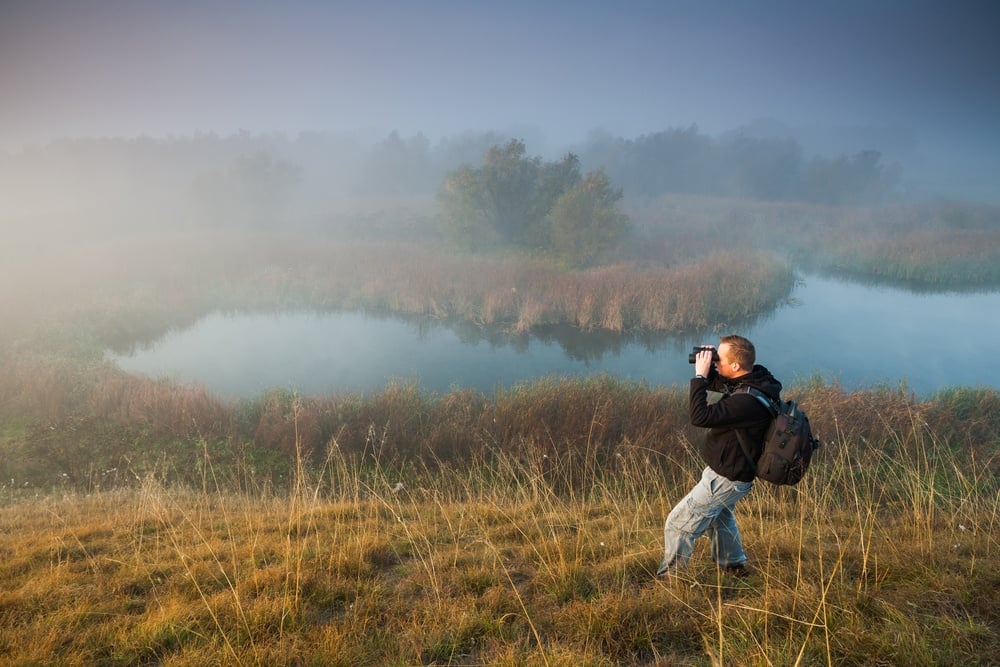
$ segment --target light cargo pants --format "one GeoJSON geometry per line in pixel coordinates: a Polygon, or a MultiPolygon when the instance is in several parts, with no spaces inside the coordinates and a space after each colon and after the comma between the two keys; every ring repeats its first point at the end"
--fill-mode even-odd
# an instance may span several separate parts
{"type": "Polygon", "coordinates": [[[691,490],[673,509],[668,516],[664,528],[665,554],[657,574],[662,574],[674,568],[685,566],[689,562],[697,537],[707,534],[711,541],[711,552],[713,560],[724,568],[744,564],[747,559],[733,512],[734,505],[752,489],[753,482],[738,482],[727,479],[706,467],[699,482],[691,490]]]}

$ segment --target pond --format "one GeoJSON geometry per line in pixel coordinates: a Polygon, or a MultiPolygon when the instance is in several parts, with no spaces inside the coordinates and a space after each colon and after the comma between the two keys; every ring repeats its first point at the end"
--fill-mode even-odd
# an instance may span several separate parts
{"type": "MultiPolygon", "coordinates": [[[[130,372],[202,384],[222,398],[249,398],[275,387],[294,389],[306,394],[380,390],[393,380],[412,381],[435,393],[469,387],[487,392],[550,375],[572,376],[604,373],[653,385],[686,384],[693,371],[686,358],[693,344],[716,343],[719,335],[711,332],[682,336],[623,336],[555,327],[527,337],[432,319],[402,319],[355,312],[213,313],[184,330],[173,331],[149,346],[127,354],[107,354],[122,368],[130,372]]],[[[758,359],[788,386],[817,375],[850,389],[903,384],[923,398],[946,386],[1000,386],[997,376],[987,374],[983,359],[988,337],[1000,329],[1000,292],[928,294],[809,276],[794,289],[791,302],[758,321],[723,331],[744,334],[757,345],[758,359]]]]}

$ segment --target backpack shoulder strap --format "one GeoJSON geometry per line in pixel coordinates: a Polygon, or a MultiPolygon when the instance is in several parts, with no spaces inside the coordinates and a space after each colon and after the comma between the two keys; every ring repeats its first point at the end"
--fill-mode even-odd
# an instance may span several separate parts
{"type": "MultiPolygon", "coordinates": [[[[773,419],[778,415],[779,409],[775,402],[769,397],[759,390],[748,385],[744,385],[740,388],[745,392],[753,396],[766,407],[773,419]]],[[[743,429],[734,429],[741,449],[746,459],[750,464],[756,477],[757,471],[756,463],[750,454],[750,450],[745,439],[743,429]]]]}
{"type": "Polygon", "coordinates": [[[758,399],[769,411],[773,417],[776,417],[779,411],[778,405],[768,396],[759,390],[748,385],[743,386],[744,391],[758,399]]]}

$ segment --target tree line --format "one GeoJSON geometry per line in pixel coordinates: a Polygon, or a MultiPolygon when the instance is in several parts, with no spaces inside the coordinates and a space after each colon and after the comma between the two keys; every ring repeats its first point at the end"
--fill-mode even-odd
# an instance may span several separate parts
{"type": "MultiPolygon", "coordinates": [[[[701,133],[695,125],[627,138],[597,132],[568,150],[578,158],[578,166],[589,171],[599,170],[629,198],[653,198],[666,194],[689,194],[771,201],[794,201],[832,205],[866,205],[883,203],[896,197],[900,175],[898,165],[885,164],[881,152],[872,149],[832,156],[807,155],[797,140],[786,138],[762,138],[740,133],[720,139],[701,133]]],[[[390,187],[396,191],[417,192],[440,182],[447,176],[441,172],[454,169],[456,158],[473,165],[486,158],[485,152],[507,143],[496,133],[462,136],[433,146],[420,133],[407,141],[394,132],[373,146],[366,186],[375,191],[390,187]]]]}
{"type": "Polygon", "coordinates": [[[685,129],[673,129],[628,139],[603,133],[593,135],[579,150],[583,163],[600,165],[614,182],[620,185],[630,197],[654,197],[667,193],[679,193],[773,201],[781,200],[836,205],[854,205],[877,204],[892,197],[898,184],[898,167],[883,164],[881,152],[865,150],[852,155],[806,157],[802,148],[793,138],[770,139],[738,134],[734,137],[718,140],[702,134],[693,126],[685,129]]]}
{"type": "MultiPolygon", "coordinates": [[[[346,134],[303,132],[296,135],[239,133],[228,137],[202,132],[191,137],[118,139],[110,138],[61,140],[11,153],[0,153],[0,172],[7,181],[19,181],[25,172],[37,174],[64,174],[77,169],[85,177],[103,169],[129,173],[143,181],[175,181],[179,174],[200,181],[225,181],[236,191],[272,174],[283,192],[297,181],[340,194],[393,195],[431,194],[437,190],[450,172],[463,164],[479,164],[490,149],[507,144],[513,138],[494,132],[473,132],[446,137],[432,143],[422,132],[406,139],[394,130],[381,140],[367,141],[346,134]]],[[[716,139],[691,126],[627,138],[599,132],[566,149],[578,157],[581,169],[602,171],[626,198],[651,197],[672,193],[845,205],[878,203],[894,197],[898,181],[898,167],[884,164],[881,153],[874,150],[834,156],[806,156],[798,141],[740,135],[716,139]]]]}
{"type": "Polygon", "coordinates": [[[764,139],[743,134],[716,140],[693,127],[667,130],[630,139],[597,133],[553,162],[529,156],[525,142],[490,132],[468,133],[432,142],[421,133],[406,139],[396,131],[375,142],[330,133],[306,132],[290,137],[282,134],[221,136],[210,133],[183,138],[67,139],[0,155],[0,198],[7,202],[1,216],[28,215],[46,208],[54,215],[85,211],[94,219],[121,220],[123,224],[180,224],[274,228],[288,221],[328,217],[348,197],[385,201],[395,197],[437,197],[442,232],[454,245],[467,250],[506,248],[539,252],[573,266],[593,265],[605,260],[628,231],[628,221],[617,209],[618,202],[675,193],[749,199],[799,201],[835,205],[875,204],[893,198],[897,174],[875,150],[833,157],[807,157],[795,140],[764,139]]]}

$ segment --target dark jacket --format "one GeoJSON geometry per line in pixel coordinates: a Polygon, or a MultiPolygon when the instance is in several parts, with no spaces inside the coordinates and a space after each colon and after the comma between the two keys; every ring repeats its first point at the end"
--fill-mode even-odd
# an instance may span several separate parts
{"type": "Polygon", "coordinates": [[[708,379],[692,378],[690,385],[690,418],[692,425],[710,429],[700,450],[702,458],[713,471],[733,481],[747,482],[754,480],[754,470],[744,454],[734,429],[742,429],[752,457],[756,460],[760,455],[763,439],[772,417],[770,411],[754,396],[746,392],[746,385],[754,387],[776,401],[780,398],[781,383],[763,366],[755,365],[750,373],[734,379],[723,378],[713,369],[708,379]],[[722,397],[712,405],[708,403],[708,390],[722,393],[722,397]]]}

